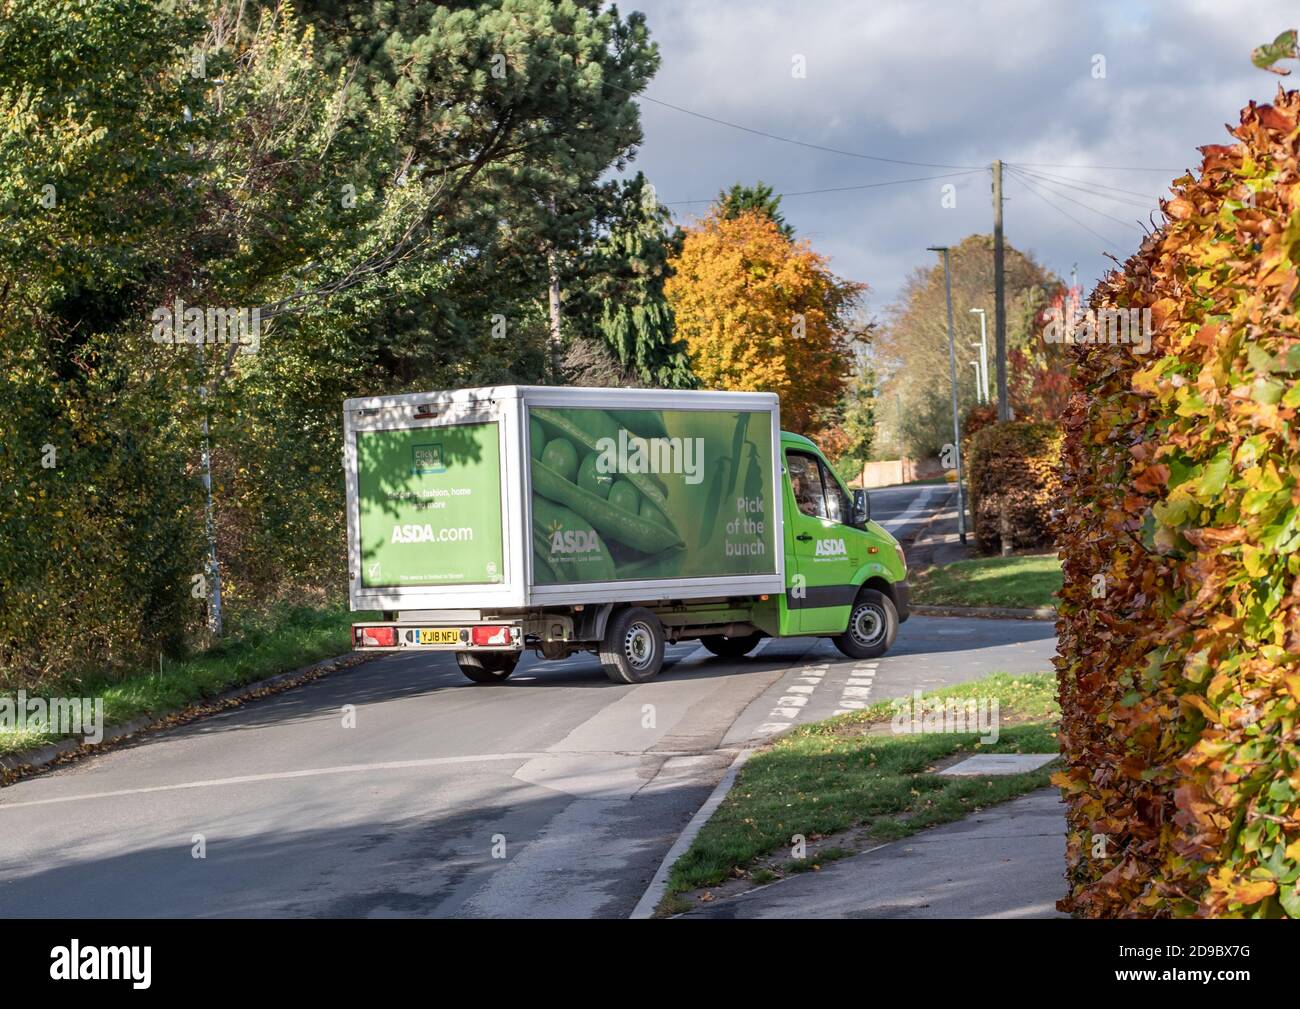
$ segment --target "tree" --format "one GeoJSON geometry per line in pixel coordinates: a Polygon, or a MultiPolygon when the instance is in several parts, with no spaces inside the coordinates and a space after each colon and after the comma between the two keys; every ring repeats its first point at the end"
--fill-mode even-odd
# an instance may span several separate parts
{"type": "MultiPolygon", "coordinates": [[[[604,231],[579,258],[564,304],[578,340],[603,342],[626,375],[638,385],[662,388],[692,388],[695,384],[684,343],[676,337],[673,314],[664,293],[670,256],[681,247],[681,230],[670,227],[670,214],[657,201],[652,187],[639,172],[635,178],[611,186],[609,207],[602,217],[604,231]]],[[[580,351],[581,355],[596,356],[596,350],[580,351]]]]}
{"type": "Polygon", "coordinates": [[[770,218],[786,238],[793,239],[794,229],[785,220],[779,209],[781,197],[774,194],[772,188],[759,181],[755,186],[747,186],[740,183],[733,184],[729,190],[720,191],[717,203],[718,213],[722,218],[733,219],[747,211],[756,211],[770,218]]]}
{"type": "Polygon", "coordinates": [[[487,0],[481,3],[308,3],[301,19],[288,3],[220,0],[207,7],[182,0],[0,0],[0,364],[0,541],[19,546],[0,552],[0,679],[110,670],[196,641],[201,626],[205,523],[199,475],[208,423],[218,550],[230,595],[247,613],[294,588],[328,596],[345,584],[339,407],[348,396],[537,379],[545,369],[547,259],[570,271],[603,236],[614,242],[625,216],[637,238],[590,265],[591,285],[627,302],[629,363],[672,371],[670,332],[654,305],[666,252],[654,250],[648,225],[617,210],[622,186],[600,180],[625,167],[641,138],[635,96],[658,65],[643,19],[585,0],[487,0]],[[260,310],[259,343],[216,343],[174,327],[182,346],[158,346],[156,316],[180,300],[188,310],[260,310]]]}
{"type": "MultiPolygon", "coordinates": [[[[872,349],[881,378],[880,442],[915,458],[935,457],[953,437],[944,269],[941,262],[916,269],[906,283],[898,301],[890,307],[872,349]]],[[[1050,389],[1037,374],[1047,368],[1064,372],[1064,356],[1038,339],[1041,309],[1060,282],[1029,256],[1006,245],[1005,264],[1010,397],[1015,413],[1033,412],[1036,419],[1044,419],[1034,408],[1034,389],[1050,389]]],[[[983,307],[988,321],[990,386],[993,390],[996,364],[992,335],[994,278],[991,235],[971,235],[950,252],[957,378],[960,409],[963,415],[976,403],[975,373],[968,362],[978,357],[979,323],[969,310],[983,307]]]]}
{"type": "Polygon", "coordinates": [[[833,422],[819,443],[839,473],[847,480],[852,480],[861,475],[865,463],[870,459],[874,443],[876,422],[876,393],[874,372],[869,364],[864,363],[846,386],[843,396],[833,412],[833,422]]]}
{"type": "Polygon", "coordinates": [[[781,395],[782,421],[791,430],[813,433],[821,426],[821,413],[839,398],[850,366],[848,352],[853,335],[852,316],[866,285],[839,279],[829,270],[826,259],[803,243],[793,244],[770,217],[751,209],[731,219],[712,212],[698,227],[687,229],[680,254],[674,258],[666,292],[677,321],[677,332],[686,339],[692,367],[704,387],[772,391],[781,395]]]}

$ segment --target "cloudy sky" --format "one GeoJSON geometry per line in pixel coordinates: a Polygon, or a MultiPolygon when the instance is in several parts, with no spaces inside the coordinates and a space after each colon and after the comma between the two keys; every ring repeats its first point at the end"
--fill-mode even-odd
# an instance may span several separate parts
{"type": "Polygon", "coordinates": [[[1197,146],[1226,141],[1225,126],[1249,99],[1268,100],[1283,79],[1250,66],[1250,50],[1300,22],[1300,6],[1280,0],[1121,0],[1083,3],[1052,0],[803,0],[625,0],[621,8],[644,10],[663,64],[641,103],[645,142],[636,162],[680,220],[703,213],[711,197],[735,181],[763,181],[788,194],[929,177],[926,181],[857,190],[785,196],[784,215],[844,276],[870,284],[868,308],[878,315],[896,296],[906,275],[933,256],[923,250],[992,228],[989,162],[996,158],[1023,167],[1006,171],[1006,238],[1066,278],[1075,263],[1085,290],[1108,266],[1104,250],[1124,258],[1141,240],[1137,220],[1146,218],[1174,176],[1198,163],[1197,146]],[[761,137],[699,118],[668,105],[763,132],[848,153],[834,153],[761,137]],[[944,207],[942,186],[955,185],[956,207],[944,207]],[[800,56],[807,76],[792,73],[800,56]],[[918,163],[897,164],[853,155],[918,163]]]}

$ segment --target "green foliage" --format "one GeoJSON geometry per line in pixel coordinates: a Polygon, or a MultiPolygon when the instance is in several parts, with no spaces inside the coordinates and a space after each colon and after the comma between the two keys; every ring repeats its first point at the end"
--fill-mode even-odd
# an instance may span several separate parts
{"type": "Polygon", "coordinates": [[[620,366],[628,370],[641,385],[662,388],[694,388],[696,381],[687,357],[685,344],[675,337],[673,313],[664,296],[664,283],[669,271],[668,259],[680,249],[680,232],[671,228],[668,210],[658,204],[652,187],[639,172],[634,179],[613,185],[604,232],[578,260],[578,274],[565,299],[565,312],[572,322],[572,330],[587,339],[601,338],[613,352],[620,366]]]}
{"type": "Polygon", "coordinates": [[[876,434],[876,413],[877,403],[874,370],[868,365],[864,365],[846,388],[836,408],[825,419],[825,425],[818,437],[819,443],[839,474],[848,482],[858,480],[866,463],[871,458],[876,434]]]}
{"type": "Polygon", "coordinates": [[[209,415],[218,553],[233,619],[282,596],[333,599],[345,581],[339,409],[347,396],[539,379],[546,371],[546,254],[555,252],[567,277],[596,248],[583,277],[628,314],[608,316],[608,340],[653,382],[687,383],[662,305],[662,219],[629,213],[636,190],[599,181],[626,164],[641,136],[634,96],[658,65],[642,17],[569,0],[508,0],[479,4],[310,4],[304,21],[287,5],[214,2],[204,18],[190,5],[168,0],[0,1],[0,358],[0,675],[17,684],[127,668],[160,650],[176,656],[200,640],[207,602],[193,580],[205,575],[200,430],[209,415]],[[192,308],[260,308],[259,347],[159,345],[158,311],[179,299],[192,308]]]}
{"type": "Polygon", "coordinates": [[[756,185],[750,186],[739,183],[733,184],[731,188],[720,192],[717,199],[718,207],[718,216],[725,219],[733,219],[746,211],[756,211],[771,219],[786,238],[792,239],[794,235],[794,228],[787,223],[779,209],[781,196],[774,194],[772,187],[759,181],[756,185]]]}

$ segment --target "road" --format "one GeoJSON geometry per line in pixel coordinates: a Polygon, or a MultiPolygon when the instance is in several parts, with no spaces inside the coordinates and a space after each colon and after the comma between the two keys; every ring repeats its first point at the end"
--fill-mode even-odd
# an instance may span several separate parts
{"type": "Polygon", "coordinates": [[[909,485],[868,490],[872,519],[884,527],[900,541],[905,541],[915,534],[937,509],[946,505],[955,497],[955,487],[945,484],[933,485],[909,485]]]}
{"type": "Polygon", "coordinates": [[[803,721],[995,671],[1046,671],[1055,645],[1050,623],[911,618],[891,654],[863,668],[818,639],[766,640],[748,660],[722,661],[690,643],[670,647],[666,672],[646,685],[613,685],[590,655],[548,664],[527,656],[507,684],[482,686],[464,680],[450,655],[392,655],[0,790],[0,916],[321,916],[622,917],[629,914],[673,841],[741,748],[803,721]]]}

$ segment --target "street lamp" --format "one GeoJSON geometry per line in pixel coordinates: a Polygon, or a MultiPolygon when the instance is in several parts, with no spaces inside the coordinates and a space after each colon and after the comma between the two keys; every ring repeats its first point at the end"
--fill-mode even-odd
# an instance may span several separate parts
{"type": "Polygon", "coordinates": [[[950,251],[948,247],[928,247],[928,251],[942,252],[943,256],[947,313],[947,325],[949,348],[951,395],[952,403],[955,459],[957,478],[959,538],[962,544],[966,545],[965,506],[960,441],[960,424],[953,330],[953,314],[951,284],[950,251]]]}
{"type": "Polygon", "coordinates": [[[979,313],[981,329],[981,357],[982,385],[983,396],[986,403],[991,401],[988,385],[987,342],[985,309],[980,308],[971,308],[970,313],[979,313]]]}

